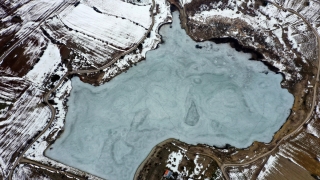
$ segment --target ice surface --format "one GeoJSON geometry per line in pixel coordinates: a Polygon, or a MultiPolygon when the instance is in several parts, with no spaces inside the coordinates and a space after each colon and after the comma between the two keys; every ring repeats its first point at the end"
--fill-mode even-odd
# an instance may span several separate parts
{"type": "Polygon", "coordinates": [[[52,145],[53,149],[46,151],[46,155],[61,162],[89,172],[107,179],[122,180],[132,179],[136,169],[152,148],[158,143],[168,138],[176,138],[188,143],[205,143],[211,145],[223,146],[227,143],[239,147],[247,147],[255,140],[265,142],[269,142],[274,134],[286,120],[293,102],[293,96],[285,89],[281,89],[280,84],[282,77],[268,70],[261,62],[247,60],[251,55],[237,52],[225,43],[219,45],[209,42],[197,43],[191,40],[180,27],[177,14],[174,14],[172,28],[168,25],[162,27],[160,32],[163,36],[164,42],[157,50],[148,52],[146,60],[104,85],[97,87],[82,83],[78,78],[72,79],[73,88],[68,102],[69,108],[66,121],[65,131],[57,141],[52,145]],[[197,44],[200,48],[194,48],[197,44]]]}

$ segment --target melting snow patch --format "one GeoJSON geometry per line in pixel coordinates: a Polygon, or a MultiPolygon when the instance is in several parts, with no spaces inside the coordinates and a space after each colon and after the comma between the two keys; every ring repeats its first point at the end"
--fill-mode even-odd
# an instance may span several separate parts
{"type": "Polygon", "coordinates": [[[112,15],[117,17],[119,16],[124,19],[127,19],[133,22],[138,23],[144,27],[145,28],[149,28],[151,23],[152,23],[149,10],[151,7],[150,1],[148,5],[140,6],[125,2],[121,1],[109,0],[87,0],[85,3],[90,6],[95,7],[101,11],[105,14],[112,15]]]}
{"type": "Polygon", "coordinates": [[[147,30],[145,28],[135,24],[135,23],[130,21],[126,19],[120,19],[113,16],[102,14],[95,12],[92,8],[81,4],[74,8],[71,13],[67,14],[64,18],[62,14],[62,20],[64,24],[71,28],[79,31],[87,35],[98,38],[109,43],[116,47],[125,49],[132,46],[136,43],[143,37],[147,30]]]}
{"type": "Polygon", "coordinates": [[[283,34],[282,29],[283,28],[279,28],[273,31],[273,32],[275,35],[279,40],[281,44],[285,46],[286,45],[284,41],[283,42],[282,32],[283,34]]]}
{"type": "Polygon", "coordinates": [[[320,116],[320,110],[319,105],[320,107],[319,103],[316,107],[316,113],[319,118],[320,116]]]}
{"type": "Polygon", "coordinates": [[[203,165],[202,164],[197,162],[197,161],[199,158],[199,157],[197,154],[194,160],[195,165],[194,172],[195,175],[199,175],[201,171],[201,170],[203,167],[203,165]]]}
{"type": "Polygon", "coordinates": [[[184,5],[189,3],[193,0],[180,0],[181,5],[184,6],[184,5]]]}
{"type": "Polygon", "coordinates": [[[306,169],[298,163],[291,157],[289,156],[291,155],[286,155],[290,152],[286,152],[286,149],[281,149],[281,152],[279,154],[285,158],[289,159],[289,160],[303,169],[306,169]]]}
{"type": "Polygon", "coordinates": [[[290,40],[293,47],[293,49],[294,49],[298,48],[298,44],[295,38],[294,39],[293,28],[290,26],[288,26],[288,39],[290,40]]]}
{"type": "MultiPolygon", "coordinates": [[[[47,77],[50,77],[53,73],[54,75],[54,71],[58,66],[58,65],[61,61],[60,53],[58,47],[55,45],[51,43],[49,43],[47,48],[44,52],[43,56],[41,57],[39,62],[34,66],[34,68],[25,75],[24,78],[29,80],[40,86],[47,80],[47,77]]],[[[66,72],[66,67],[65,70],[66,72]]]]}
{"type": "MultiPolygon", "coordinates": [[[[27,179],[29,177],[30,179],[33,175],[33,171],[35,171],[30,168],[33,166],[27,166],[23,164],[19,164],[17,168],[14,170],[13,179],[27,179]]],[[[38,176],[38,178],[43,178],[43,180],[50,180],[50,178],[43,176],[38,176]]],[[[49,171],[50,170],[46,169],[47,170],[49,171]]]]}
{"type": "Polygon", "coordinates": [[[309,124],[307,126],[307,132],[317,137],[318,139],[320,137],[319,132],[316,128],[309,124]]]}
{"type": "Polygon", "coordinates": [[[222,171],[219,169],[216,170],[214,175],[216,176],[211,179],[213,180],[218,180],[223,179],[222,171]]]}
{"type": "Polygon", "coordinates": [[[270,174],[272,167],[273,169],[275,165],[277,160],[278,160],[278,157],[277,156],[273,156],[271,155],[268,160],[264,166],[264,169],[266,170],[262,170],[259,175],[257,179],[265,179],[265,177],[269,174],[270,174]]]}
{"type": "Polygon", "coordinates": [[[178,172],[178,167],[181,161],[183,156],[180,150],[177,152],[171,152],[173,153],[169,154],[168,161],[167,160],[168,164],[165,166],[169,168],[174,172],[178,172]]]}

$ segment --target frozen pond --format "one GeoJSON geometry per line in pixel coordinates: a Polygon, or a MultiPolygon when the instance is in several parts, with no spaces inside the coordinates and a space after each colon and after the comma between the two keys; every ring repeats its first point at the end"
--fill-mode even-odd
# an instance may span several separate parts
{"type": "Polygon", "coordinates": [[[69,109],[66,120],[65,131],[59,139],[52,145],[53,149],[46,151],[46,155],[61,162],[110,180],[128,180],[133,178],[135,170],[156,144],[168,138],[176,138],[188,143],[205,143],[210,145],[223,146],[227,143],[241,148],[249,146],[254,140],[268,142],[285,121],[290,111],[294,97],[285,89],[281,89],[280,84],[283,77],[270,71],[261,62],[249,61],[250,55],[237,52],[227,44],[219,45],[210,42],[198,43],[192,41],[180,27],[178,17],[175,13],[172,29],[168,24],[160,29],[165,42],[158,49],[148,53],[147,60],[130,69],[104,85],[97,87],[82,83],[78,78],[72,79],[73,88],[68,103],[69,109]],[[195,48],[195,45],[200,45],[203,49],[195,48]]]}

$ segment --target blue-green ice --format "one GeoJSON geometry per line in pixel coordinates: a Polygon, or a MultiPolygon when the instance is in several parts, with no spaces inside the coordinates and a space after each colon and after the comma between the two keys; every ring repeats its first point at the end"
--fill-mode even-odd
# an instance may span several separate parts
{"type": "Polygon", "coordinates": [[[157,50],[151,51],[147,54],[146,61],[141,62],[135,67],[130,68],[127,73],[123,73],[104,85],[97,87],[82,83],[78,78],[72,79],[73,88],[68,102],[69,106],[64,133],[52,146],[53,150],[47,150],[46,155],[61,162],[110,180],[128,180],[133,178],[135,170],[156,144],[168,138],[176,138],[190,144],[203,143],[219,146],[223,146],[227,143],[240,148],[247,147],[254,141],[269,142],[274,134],[281,126],[288,116],[294,100],[293,96],[279,86],[283,76],[270,71],[261,62],[248,60],[251,55],[237,52],[225,43],[219,45],[209,42],[197,43],[191,40],[180,27],[178,17],[175,13],[172,28],[168,25],[162,27],[160,32],[163,36],[164,42],[157,50]],[[201,45],[202,49],[195,48],[195,45],[201,45]]]}

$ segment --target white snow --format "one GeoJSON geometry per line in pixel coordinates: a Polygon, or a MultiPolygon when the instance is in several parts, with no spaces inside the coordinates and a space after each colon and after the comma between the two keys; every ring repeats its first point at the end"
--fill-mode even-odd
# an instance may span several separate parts
{"type": "Polygon", "coordinates": [[[318,139],[320,137],[320,133],[317,128],[313,127],[312,124],[308,124],[307,127],[307,132],[317,137],[318,139]]]}
{"type": "Polygon", "coordinates": [[[278,28],[278,29],[273,30],[273,32],[279,40],[282,45],[285,46],[285,42],[283,41],[282,34],[282,28],[278,28]]]}
{"type": "MultiPolygon", "coordinates": [[[[239,169],[237,168],[231,169],[228,173],[228,174],[230,178],[230,180],[247,179],[253,179],[252,174],[253,176],[253,172],[255,172],[258,167],[256,166],[258,165],[248,165],[244,167],[239,169]]],[[[217,175],[217,174],[219,175],[220,173],[220,177],[222,177],[222,173],[220,169],[219,168],[215,174],[217,175]]],[[[219,179],[218,177],[217,179],[219,179]]]]}
{"type": "MultiPolygon", "coordinates": [[[[39,62],[34,66],[34,68],[25,75],[24,78],[36,84],[40,87],[46,82],[44,81],[48,81],[48,77],[49,77],[54,74],[54,70],[57,69],[58,65],[61,61],[60,51],[56,45],[49,42],[47,48],[44,52],[43,56],[41,57],[39,62]]],[[[65,73],[67,70],[67,68],[65,68],[65,73]]]]}
{"type": "Polygon", "coordinates": [[[268,160],[264,166],[264,170],[260,171],[259,175],[258,175],[257,179],[265,179],[266,176],[271,173],[271,169],[274,168],[275,164],[276,165],[278,158],[278,156],[276,156],[270,155],[270,156],[268,160]]]}
{"type": "MultiPolygon", "coordinates": [[[[48,146],[49,144],[46,140],[50,133],[55,131],[57,132],[63,129],[65,117],[67,112],[64,103],[66,97],[65,96],[70,93],[71,89],[72,89],[71,82],[69,79],[68,81],[62,84],[56,91],[56,95],[54,99],[55,103],[57,103],[58,104],[53,106],[56,108],[56,118],[53,122],[51,127],[40,137],[38,142],[35,142],[32,146],[33,148],[28,149],[26,153],[25,152],[25,157],[26,157],[33,160],[42,161],[43,159],[47,159],[47,158],[43,156],[43,153],[48,146]]],[[[54,136],[53,139],[55,139],[54,136]]]]}
{"type": "Polygon", "coordinates": [[[116,49],[111,46],[107,43],[85,34],[80,32],[76,32],[75,30],[68,30],[57,16],[55,16],[46,22],[42,28],[48,33],[50,37],[63,44],[67,46],[72,47],[74,58],[72,62],[72,69],[75,70],[79,69],[83,69],[89,66],[97,68],[102,66],[109,62],[115,55],[119,53],[119,50],[124,51],[125,50],[116,49]]]}
{"type": "Polygon", "coordinates": [[[24,38],[32,29],[36,29],[35,28],[38,24],[34,22],[28,22],[24,24],[15,35],[16,38],[24,38]]]}
{"type": "Polygon", "coordinates": [[[151,16],[149,11],[151,7],[151,4],[144,6],[132,5],[134,4],[124,2],[119,0],[86,0],[84,3],[92,7],[95,7],[100,11],[107,14],[121,17],[137,23],[147,29],[150,27],[152,21],[151,16]]]}
{"type": "Polygon", "coordinates": [[[64,14],[60,14],[62,22],[71,28],[79,31],[90,36],[95,37],[99,39],[107,42],[114,46],[124,49],[129,48],[139,41],[145,34],[147,30],[144,28],[126,19],[116,18],[118,17],[98,13],[92,8],[83,4],[79,4],[78,6],[74,8],[71,12],[65,15],[64,14]]]}
{"type": "Polygon", "coordinates": [[[179,0],[181,5],[184,6],[184,5],[189,3],[193,1],[191,0],[179,0]]]}
{"type": "MultiPolygon", "coordinates": [[[[280,148],[280,152],[278,154],[284,157],[285,158],[289,159],[289,160],[303,169],[305,169],[303,166],[298,163],[291,157],[290,156],[294,155],[290,153],[293,153],[289,151],[291,150],[287,148],[281,148],[286,146],[286,144],[284,145],[280,148]]],[[[288,148],[293,148],[293,146],[289,144],[290,147],[288,148]]]]}
{"type": "Polygon", "coordinates": [[[0,17],[3,18],[3,17],[6,13],[3,8],[0,8],[0,17]]]}
{"type": "Polygon", "coordinates": [[[65,169],[66,172],[68,172],[79,175],[79,176],[84,175],[85,175],[90,178],[88,179],[95,180],[101,180],[101,178],[95,176],[77,169],[58,162],[44,156],[44,152],[48,147],[50,145],[47,141],[49,135],[52,134],[51,140],[52,140],[56,139],[57,133],[63,129],[64,127],[64,123],[67,111],[66,104],[66,97],[70,92],[72,88],[71,86],[71,82],[69,79],[68,81],[64,83],[56,90],[56,94],[54,98],[54,102],[58,104],[53,106],[56,110],[56,116],[52,124],[44,134],[28,149],[24,155],[24,159],[25,158],[45,164],[53,167],[59,169],[65,169]]]}
{"type": "Polygon", "coordinates": [[[3,170],[5,170],[3,176],[6,178],[8,174],[8,169],[12,164],[15,156],[15,152],[18,152],[20,148],[25,147],[27,142],[31,137],[35,136],[37,132],[42,130],[45,126],[46,122],[50,116],[50,112],[48,108],[42,105],[42,97],[44,92],[38,89],[34,86],[29,86],[27,90],[17,99],[8,113],[8,117],[4,120],[0,122],[0,126],[6,127],[0,129],[0,134],[2,135],[0,138],[0,165],[3,170]]]}
{"type": "Polygon", "coordinates": [[[190,177],[193,177],[195,175],[199,175],[200,174],[202,169],[203,169],[203,165],[200,163],[198,163],[199,157],[199,155],[196,155],[196,157],[194,159],[195,168],[194,169],[193,174],[190,175],[190,177]]]}
{"type": "MultiPolygon", "coordinates": [[[[145,39],[143,42],[143,47],[142,52],[138,53],[139,54],[133,53],[127,54],[123,59],[126,61],[130,62],[135,63],[139,62],[140,60],[146,57],[146,53],[151,50],[155,49],[157,46],[161,41],[161,37],[159,33],[159,27],[164,24],[170,22],[172,22],[172,16],[170,11],[170,7],[169,3],[165,0],[158,0],[156,1],[156,5],[158,8],[158,12],[154,16],[154,24],[150,32],[150,37],[145,39]]],[[[114,67],[104,69],[105,73],[104,77],[103,78],[104,80],[111,77],[115,76],[118,72],[122,72],[119,70],[125,68],[127,64],[123,63],[117,63],[116,66],[112,66],[114,67]]]]}
{"type": "Polygon", "coordinates": [[[197,13],[192,17],[189,18],[197,21],[201,21],[205,22],[208,19],[212,18],[214,16],[226,17],[231,18],[237,18],[241,17],[241,14],[236,14],[236,11],[229,9],[224,10],[218,9],[212,9],[214,10],[204,11],[199,12],[201,13],[197,13]]]}
{"type": "Polygon", "coordinates": [[[292,44],[292,45],[294,49],[298,48],[298,44],[295,38],[294,39],[294,35],[292,35],[293,31],[291,26],[288,26],[288,38],[292,44]]]}
{"type": "Polygon", "coordinates": [[[44,17],[53,11],[57,7],[64,2],[62,1],[64,0],[53,0],[55,1],[49,0],[32,0],[27,3],[23,3],[21,7],[17,10],[16,10],[15,14],[21,16],[22,20],[26,22],[36,21],[44,17]]]}
{"type": "MultiPolygon", "coordinates": [[[[63,19],[66,24],[87,35],[99,38],[119,47],[124,48],[131,46],[139,40],[143,36],[151,22],[149,11],[150,5],[144,6],[138,6],[133,9],[128,7],[133,7],[134,5],[120,1],[106,0],[108,1],[88,0],[88,4],[95,6],[105,14],[96,13],[92,8],[81,4],[63,19]],[[115,15],[126,19],[120,21],[115,15]],[[121,29],[115,29],[120,26],[118,24],[120,22],[121,29]]],[[[123,69],[129,65],[128,61],[137,62],[141,57],[145,57],[145,53],[150,50],[155,48],[160,39],[158,32],[158,26],[165,22],[169,22],[169,14],[167,2],[163,1],[158,1],[160,9],[160,13],[155,16],[155,25],[151,32],[151,38],[148,38],[143,44],[143,53],[136,55],[130,54],[116,63],[116,67],[106,69],[107,73],[112,74],[117,73],[118,69],[123,69]]],[[[45,77],[49,77],[56,68],[61,59],[58,48],[54,45],[49,43],[48,47],[41,58],[39,63],[35,65],[34,69],[24,77],[39,86],[45,81],[45,77]]],[[[40,139],[42,140],[52,132],[63,128],[66,111],[64,108],[62,94],[60,94],[60,98],[55,96],[54,100],[59,103],[54,107],[58,109],[57,118],[51,128],[40,139]]],[[[40,123],[37,120],[37,125],[31,126],[28,125],[28,130],[23,134],[33,134],[44,122],[49,116],[49,112],[44,108],[40,108],[35,114],[28,111],[28,117],[18,116],[22,119],[43,119],[40,123]]],[[[51,5],[57,5],[59,1],[46,1],[43,4],[39,3],[29,6],[31,10],[20,10],[24,12],[28,12],[30,16],[23,16],[25,20],[34,20],[48,12],[40,7],[51,5]]],[[[26,156],[32,159],[31,154],[37,154],[34,160],[55,162],[43,156],[43,152],[48,145],[46,141],[42,141],[34,146],[35,150],[29,149],[26,156]]],[[[27,22],[17,35],[21,37],[27,32],[38,24],[31,22],[27,22]]],[[[236,11],[227,10],[223,12],[219,10],[215,12],[217,16],[221,15],[233,18],[240,18],[240,16],[233,13],[236,11]]],[[[264,19],[260,21],[264,28],[269,29],[269,27],[278,23],[276,19],[272,17],[270,22],[264,19]]],[[[71,88],[70,81],[60,88],[59,93],[69,93],[71,88]]],[[[288,36],[292,43],[294,48],[299,47],[289,26],[288,36]]],[[[309,124],[307,127],[308,132],[319,138],[319,131],[309,124]]],[[[273,166],[276,157],[271,156],[265,166],[273,166]]],[[[279,31],[275,31],[275,34],[281,42],[282,36],[279,31]]],[[[180,0],[180,4],[186,4],[191,2],[191,0],[180,0]]],[[[2,166],[6,166],[6,159],[0,157],[2,166]]],[[[180,157],[181,151],[175,154],[171,153],[173,157],[180,157]]],[[[206,19],[207,17],[205,12],[203,15],[199,15],[198,18],[206,19]]],[[[298,30],[303,31],[307,26],[300,26],[298,30]]],[[[203,164],[197,164],[197,158],[194,160],[197,168],[203,164]]],[[[284,65],[279,63],[280,69],[285,70],[284,65]]],[[[56,166],[68,167],[59,163],[55,163],[56,166]]],[[[69,167],[68,171],[78,171],[69,167]]],[[[12,25],[8,30],[13,29],[12,25]]],[[[55,139],[57,134],[52,137],[55,139]]],[[[203,9],[207,8],[204,5],[203,9]]],[[[317,29],[320,33],[320,28],[317,29]]],[[[319,108],[317,106],[317,113],[319,108]]]]}
{"type": "MultiPolygon", "coordinates": [[[[257,11],[258,15],[254,17],[240,13],[237,14],[238,8],[239,7],[235,6],[234,9],[219,9],[219,8],[203,11],[198,12],[191,17],[189,17],[190,19],[201,22],[205,22],[210,19],[212,18],[219,17],[234,19],[238,18],[244,21],[250,25],[257,29],[261,28],[265,29],[269,29],[271,28],[275,26],[273,25],[279,24],[279,22],[276,18],[278,17],[271,15],[270,20],[269,20],[263,15],[257,11]]],[[[277,8],[273,6],[268,6],[266,7],[260,7],[260,11],[268,14],[272,14],[269,12],[278,12],[277,8]]]]}
{"type": "MultiPolygon", "coordinates": [[[[283,58],[273,65],[279,66],[280,72],[284,73],[287,80],[291,80],[292,77],[296,78],[297,76],[292,76],[291,74],[286,72],[293,68],[297,73],[301,69],[295,69],[296,65],[292,59],[297,58],[296,51],[290,51],[292,47],[302,54],[301,58],[304,63],[313,60],[316,51],[309,47],[315,48],[315,43],[314,39],[308,40],[310,36],[313,36],[308,29],[306,24],[302,21],[300,17],[288,11],[279,10],[276,6],[272,5],[265,6],[260,6],[258,10],[254,10],[248,5],[252,2],[246,4],[249,8],[254,11],[255,15],[253,16],[241,13],[236,14],[241,9],[240,2],[231,0],[227,2],[228,6],[221,8],[213,3],[209,3],[214,9],[210,9],[203,5],[200,6],[200,11],[198,11],[192,16],[188,17],[193,24],[211,24],[216,21],[232,21],[239,20],[245,23],[254,30],[258,30],[261,36],[265,37],[265,41],[269,46],[270,51],[276,52],[283,58]],[[291,46],[287,46],[285,43],[283,34],[284,32],[287,36],[291,46]],[[283,46],[283,48],[276,48],[275,44],[278,40],[283,46]],[[269,32],[273,32],[273,36],[269,36],[269,32]],[[284,28],[288,28],[288,30],[284,30],[284,28]],[[288,68],[284,68],[285,64],[288,68]]],[[[231,28],[230,30],[226,32],[226,36],[230,36],[239,38],[239,34],[231,28]]],[[[312,11],[309,15],[314,19],[320,16],[315,14],[314,8],[313,6],[312,11]]],[[[249,41],[249,45],[254,46],[259,45],[252,41],[251,45],[249,41]]],[[[275,60],[267,60],[270,62],[275,62],[275,60]]]]}
{"type": "Polygon", "coordinates": [[[219,169],[221,168],[217,168],[214,175],[215,175],[215,178],[209,179],[212,180],[219,180],[223,179],[223,175],[221,170],[219,169]]]}
{"type": "Polygon", "coordinates": [[[51,180],[50,178],[45,176],[45,175],[40,174],[37,176],[33,176],[34,170],[31,169],[29,165],[21,164],[20,163],[14,171],[12,179],[19,180],[36,180],[40,178],[43,180],[51,180]]]}
{"type": "Polygon", "coordinates": [[[173,152],[169,154],[167,162],[168,164],[165,166],[167,167],[173,171],[174,172],[179,172],[178,169],[180,163],[183,157],[183,155],[179,149],[178,152],[174,152],[173,150],[173,152]]]}

